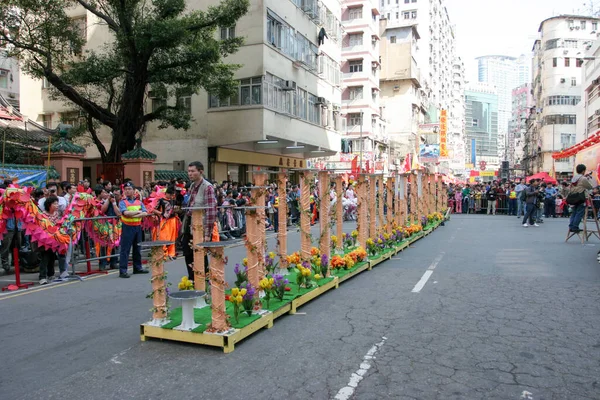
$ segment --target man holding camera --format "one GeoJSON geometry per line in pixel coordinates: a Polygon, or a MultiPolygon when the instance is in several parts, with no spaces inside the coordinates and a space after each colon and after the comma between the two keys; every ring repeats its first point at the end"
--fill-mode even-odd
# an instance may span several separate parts
{"type": "Polygon", "coordinates": [[[567,203],[573,206],[573,212],[570,219],[569,228],[570,232],[577,233],[582,232],[579,227],[585,211],[586,203],[588,196],[587,191],[593,189],[593,186],[591,182],[592,176],[592,172],[586,173],[586,167],[583,163],[576,166],[576,175],[572,178],[570,191],[567,197],[567,203]]]}

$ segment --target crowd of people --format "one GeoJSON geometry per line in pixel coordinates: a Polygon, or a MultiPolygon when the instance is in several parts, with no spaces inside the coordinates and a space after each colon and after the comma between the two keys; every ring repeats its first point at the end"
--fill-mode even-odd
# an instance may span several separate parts
{"type": "Polygon", "coordinates": [[[575,234],[581,231],[579,226],[584,215],[586,203],[593,207],[597,216],[600,206],[600,188],[592,182],[591,172],[587,174],[585,165],[581,164],[576,167],[576,173],[572,180],[559,183],[553,180],[549,182],[539,179],[511,181],[494,181],[486,183],[466,184],[450,184],[448,188],[449,206],[453,213],[485,213],[489,215],[501,214],[523,218],[522,223],[524,227],[537,226],[544,222],[544,218],[569,218],[569,230],[575,234]]]}

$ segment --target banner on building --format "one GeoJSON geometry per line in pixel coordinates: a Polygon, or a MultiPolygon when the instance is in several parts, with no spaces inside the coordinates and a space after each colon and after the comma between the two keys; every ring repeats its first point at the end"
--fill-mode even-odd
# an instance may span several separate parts
{"type": "Polygon", "coordinates": [[[47,170],[32,170],[20,169],[4,168],[0,168],[0,176],[7,179],[11,179],[15,180],[21,186],[33,186],[37,188],[45,187],[47,179],[47,170]]]}
{"type": "Polygon", "coordinates": [[[443,109],[442,108],[440,118],[440,131],[439,144],[440,148],[439,153],[439,158],[444,159],[448,159],[449,156],[448,152],[447,139],[447,110],[443,109]]]}
{"type": "Polygon", "coordinates": [[[420,161],[426,163],[437,163],[440,157],[440,145],[436,144],[421,144],[420,146],[419,157],[420,161]]]}

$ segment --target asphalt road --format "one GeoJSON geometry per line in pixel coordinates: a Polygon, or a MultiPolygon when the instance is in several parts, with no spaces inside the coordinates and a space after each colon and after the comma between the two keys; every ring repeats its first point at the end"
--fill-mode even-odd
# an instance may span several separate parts
{"type": "MultiPolygon", "coordinates": [[[[566,219],[548,220],[540,228],[523,228],[515,217],[458,216],[411,248],[370,271],[356,277],[301,308],[302,314],[283,316],[272,329],[261,331],[236,346],[235,352],[225,355],[218,349],[158,341],[139,342],[139,323],[150,318],[149,282],[144,275],[125,280],[109,275],[67,285],[50,286],[39,291],[0,297],[0,332],[1,336],[0,395],[1,399],[119,399],[195,398],[204,399],[402,399],[600,399],[600,267],[596,261],[600,241],[594,238],[584,247],[575,240],[565,243],[566,219]]],[[[184,274],[183,262],[176,261],[166,266],[174,283],[184,274]]],[[[243,247],[229,254],[230,269],[243,255],[243,247]]],[[[290,249],[298,248],[299,234],[290,233],[290,249]]]]}

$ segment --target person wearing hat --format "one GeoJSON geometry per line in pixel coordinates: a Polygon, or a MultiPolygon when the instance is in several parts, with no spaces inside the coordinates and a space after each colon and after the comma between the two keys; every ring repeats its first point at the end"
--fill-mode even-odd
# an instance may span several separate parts
{"type": "Polygon", "coordinates": [[[145,207],[139,198],[136,197],[134,184],[130,181],[123,185],[124,189],[124,195],[119,204],[119,208],[121,212],[122,231],[120,245],[120,256],[119,260],[120,268],[119,278],[129,278],[130,276],[127,272],[128,262],[130,250],[133,248],[133,274],[145,274],[150,271],[142,268],[141,249],[139,244],[142,240],[142,219],[148,215],[145,207]]]}

